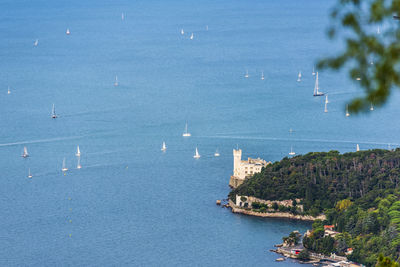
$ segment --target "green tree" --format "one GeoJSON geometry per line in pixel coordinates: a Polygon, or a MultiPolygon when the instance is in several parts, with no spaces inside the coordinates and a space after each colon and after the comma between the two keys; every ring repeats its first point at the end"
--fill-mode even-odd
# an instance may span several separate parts
{"type": "Polygon", "coordinates": [[[333,21],[332,25],[328,31],[328,35],[332,38],[339,37],[343,38],[346,46],[346,48],[337,56],[321,60],[318,65],[319,68],[329,68],[338,70],[344,68],[349,70],[350,79],[360,78],[358,82],[360,87],[365,90],[365,96],[353,99],[349,106],[350,111],[358,112],[367,109],[371,102],[376,105],[380,105],[384,104],[391,93],[392,89],[400,86],[400,68],[397,67],[400,62],[400,21],[393,19],[393,14],[399,14],[400,10],[400,0],[370,0],[366,1],[356,0],[339,0],[336,6],[331,13],[333,21]]]}
{"type": "Polygon", "coordinates": [[[378,263],[377,261],[376,267],[399,267],[399,263],[395,262],[395,261],[388,257],[384,257],[381,253],[378,258],[378,263]]]}

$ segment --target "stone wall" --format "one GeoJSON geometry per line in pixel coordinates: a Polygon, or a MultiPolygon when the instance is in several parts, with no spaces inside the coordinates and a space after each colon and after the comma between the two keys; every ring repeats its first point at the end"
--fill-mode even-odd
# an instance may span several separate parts
{"type": "MultiPolygon", "coordinates": [[[[248,204],[246,206],[250,208],[252,207],[252,203],[257,202],[259,203],[268,205],[271,208],[273,203],[278,203],[276,204],[287,207],[292,207],[293,205],[293,200],[287,200],[277,201],[265,200],[250,196],[245,196],[247,199],[246,203],[248,204]]],[[[236,195],[236,203],[235,203],[237,207],[243,206],[244,202],[242,205],[238,204],[243,201],[240,200],[242,196],[240,196],[236,195]]],[[[295,205],[302,211],[303,211],[303,205],[299,204],[295,205]]],[[[296,199],[296,203],[300,203],[301,199],[296,199]]]]}

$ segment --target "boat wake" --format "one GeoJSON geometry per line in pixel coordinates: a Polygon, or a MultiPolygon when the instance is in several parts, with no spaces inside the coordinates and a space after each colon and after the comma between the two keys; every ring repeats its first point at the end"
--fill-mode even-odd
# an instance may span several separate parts
{"type": "Polygon", "coordinates": [[[0,147],[7,146],[22,145],[26,144],[43,143],[57,142],[58,141],[71,140],[78,139],[86,137],[87,136],[73,136],[69,137],[62,137],[45,139],[31,140],[26,141],[14,142],[0,144],[0,147]]]}

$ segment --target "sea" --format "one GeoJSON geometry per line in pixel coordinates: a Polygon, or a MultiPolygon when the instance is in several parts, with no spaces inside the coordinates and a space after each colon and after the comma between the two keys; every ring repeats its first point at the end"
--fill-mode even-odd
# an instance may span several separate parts
{"type": "Polygon", "coordinates": [[[274,262],[279,256],[269,251],[294,229],[304,233],[311,225],[307,222],[252,217],[236,214],[215,204],[217,199],[226,199],[230,189],[228,185],[233,166],[232,149],[243,149],[243,159],[258,157],[274,162],[288,156],[291,149],[298,155],[314,151],[355,151],[358,143],[361,150],[399,147],[400,94],[394,92],[386,105],[358,115],[345,116],[346,105],[352,98],[364,95],[357,81],[351,80],[346,72],[320,71],[319,77],[320,90],[329,96],[328,112],[324,113],[325,97],[313,97],[315,78],[313,68],[319,59],[336,54],[345,48],[340,39],[330,41],[326,33],[331,21],[328,15],[336,0],[206,0],[202,1],[152,0],[57,0],[1,0],[0,8],[0,266],[299,266],[295,261],[274,262]],[[191,137],[181,137],[187,122],[191,137]],[[25,146],[29,152],[29,158],[20,157],[25,146]],[[192,158],[197,146],[201,159],[192,158]],[[50,118],[53,104],[58,118],[50,118]],[[165,152],[160,151],[163,140],[168,148],[165,152]],[[79,144],[81,157],[74,156],[79,144]],[[63,159],[68,171],[61,171],[63,159]],[[117,75],[119,86],[113,86],[117,75]],[[299,71],[303,78],[296,82],[299,71]],[[213,157],[217,149],[221,157],[213,157]],[[83,168],[77,170],[78,159],[83,168]]]}

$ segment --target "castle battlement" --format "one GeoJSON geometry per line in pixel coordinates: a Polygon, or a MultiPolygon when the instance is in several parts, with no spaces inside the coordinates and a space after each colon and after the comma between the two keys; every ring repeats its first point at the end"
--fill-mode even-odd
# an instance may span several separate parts
{"type": "Polygon", "coordinates": [[[250,177],[257,173],[260,173],[263,167],[264,167],[271,163],[259,158],[255,159],[249,158],[246,160],[242,160],[242,149],[233,150],[234,163],[233,170],[233,174],[231,177],[229,185],[234,188],[238,187],[239,185],[243,183],[245,179],[250,177]]]}

